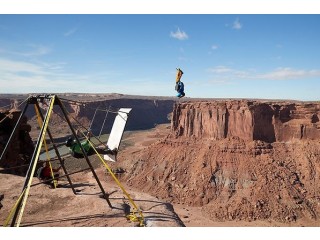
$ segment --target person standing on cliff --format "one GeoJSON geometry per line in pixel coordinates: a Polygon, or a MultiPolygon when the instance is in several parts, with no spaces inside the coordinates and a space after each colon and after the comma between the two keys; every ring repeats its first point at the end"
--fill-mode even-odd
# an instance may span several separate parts
{"type": "Polygon", "coordinates": [[[185,96],[184,89],[184,85],[182,81],[181,80],[182,74],[183,76],[183,72],[180,68],[176,68],[177,70],[176,81],[175,90],[178,92],[177,97],[179,97],[180,98],[185,96]]]}

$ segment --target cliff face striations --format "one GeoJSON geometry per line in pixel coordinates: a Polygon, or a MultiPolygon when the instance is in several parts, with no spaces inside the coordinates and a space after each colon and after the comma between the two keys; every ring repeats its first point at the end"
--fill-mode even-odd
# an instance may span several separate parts
{"type": "Polygon", "coordinates": [[[127,178],[128,183],[141,189],[172,201],[193,206],[202,206],[205,213],[212,219],[221,221],[232,220],[273,220],[281,222],[290,222],[305,219],[315,221],[320,215],[320,134],[319,127],[320,105],[316,103],[280,102],[244,101],[212,101],[184,102],[175,104],[172,117],[171,132],[167,137],[132,156],[129,160],[132,166],[127,178]]]}
{"type": "Polygon", "coordinates": [[[202,139],[206,138],[214,140],[219,140],[232,137],[238,137],[246,141],[259,140],[267,142],[279,142],[288,141],[296,139],[320,139],[320,127],[318,113],[320,109],[320,105],[316,104],[290,103],[262,103],[251,101],[213,101],[211,102],[188,102],[175,105],[173,113],[172,124],[172,129],[175,135],[202,139]]]}

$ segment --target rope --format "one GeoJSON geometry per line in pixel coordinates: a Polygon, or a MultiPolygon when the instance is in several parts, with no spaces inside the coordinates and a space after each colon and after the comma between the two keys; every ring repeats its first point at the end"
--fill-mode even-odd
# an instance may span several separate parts
{"type": "MultiPolygon", "coordinates": [[[[14,102],[12,103],[11,103],[5,106],[1,106],[0,108],[7,108],[12,106],[13,104],[14,106],[14,102]]],[[[22,104],[25,100],[21,100],[22,104]]],[[[28,98],[27,97],[27,99],[28,99],[28,98]]],[[[12,100],[12,99],[11,98],[11,100],[12,100]]],[[[18,102],[19,102],[19,101],[18,100],[18,102]]],[[[20,104],[21,106],[21,103],[20,104]]],[[[18,105],[18,107],[19,107],[19,106],[18,105]]]]}
{"type": "MultiPolygon", "coordinates": [[[[80,132],[89,143],[103,164],[109,172],[117,184],[123,192],[126,195],[133,207],[133,211],[132,213],[127,215],[126,218],[131,221],[134,222],[139,222],[139,226],[144,226],[144,217],[141,211],[142,210],[139,210],[137,206],[134,202],[133,200],[119,181],[111,169],[101,157],[101,156],[97,151],[94,145],[86,135],[80,130],[79,129],[80,132]],[[140,216],[140,217],[136,215],[136,212],[137,210],[140,216]]],[[[75,120],[78,124],[88,132],[88,130],[77,120],[72,116],[70,117],[75,120]]],[[[68,115],[70,115],[70,114],[67,110],[68,115]]],[[[97,140],[99,141],[103,144],[99,139],[97,140]]],[[[65,119],[60,116],[63,120],[65,119]]]]}
{"type": "MultiPolygon", "coordinates": [[[[7,118],[8,118],[10,114],[7,114],[4,118],[0,120],[0,124],[7,118]]],[[[19,104],[17,108],[18,108],[25,102],[30,98],[28,98],[24,100],[19,104]]]]}
{"type": "MultiPolygon", "coordinates": [[[[110,108],[110,107],[109,105],[108,111],[106,113],[102,126],[100,130],[99,137],[100,139],[101,134],[103,129],[108,115],[110,108]]],[[[106,109],[107,111],[107,108],[106,109]]]]}
{"type": "MultiPolygon", "coordinates": [[[[80,130],[79,131],[89,143],[101,161],[107,169],[116,182],[123,192],[127,197],[133,206],[133,211],[132,213],[127,215],[126,218],[131,221],[134,222],[139,222],[139,226],[144,226],[144,218],[142,213],[140,209],[139,211],[138,208],[130,196],[121,184],[110,168],[101,157],[99,153],[97,151],[94,145],[86,135],[80,130]],[[137,216],[135,210],[136,210],[139,212],[140,216],[141,217],[137,216]]],[[[87,132],[89,132],[79,121],[72,116],[71,117],[71,118],[77,122],[80,126],[80,127],[84,128],[87,132]]],[[[57,114],[61,119],[65,121],[65,120],[61,115],[57,113],[57,114]]],[[[102,142],[92,134],[100,143],[105,144],[102,142]]],[[[68,115],[70,117],[70,113],[66,110],[68,115]]]]}
{"type": "Polygon", "coordinates": [[[137,206],[133,200],[122,185],[118,179],[115,175],[112,170],[107,164],[98,152],[89,139],[83,132],[81,132],[87,140],[103,164],[109,172],[117,184],[123,192],[126,195],[133,207],[133,212],[130,214],[129,214],[126,216],[128,220],[135,222],[139,222],[139,226],[144,226],[144,217],[141,210],[139,210],[137,206]],[[139,213],[140,217],[136,215],[135,209],[139,213]]]}
{"type": "MultiPolygon", "coordinates": [[[[88,132],[90,132],[87,128],[82,125],[77,119],[72,116],[71,117],[78,125],[79,126],[86,130],[88,132]]],[[[91,132],[91,136],[93,137],[98,141],[99,141],[100,144],[104,145],[104,143],[98,138],[93,134],[91,132]]],[[[59,116],[62,120],[66,122],[66,120],[58,113],[54,110],[52,111],[59,116]]],[[[70,113],[65,109],[69,116],[70,118],[70,113]]]]}
{"type": "MultiPolygon", "coordinates": [[[[50,163],[50,158],[48,149],[45,137],[43,140],[43,141],[45,148],[47,159],[49,164],[50,170],[51,175],[54,187],[54,189],[56,189],[57,183],[57,181],[55,180],[53,171],[51,161],[50,163]]],[[[37,118],[37,119],[40,129],[43,124],[38,108],[37,108],[35,104],[34,107],[36,112],[37,118]]]]}
{"type": "Polygon", "coordinates": [[[11,104],[9,104],[5,106],[1,106],[0,108],[4,108],[5,109],[12,106],[12,102],[11,104]]]}
{"type": "MultiPolygon", "coordinates": [[[[109,172],[117,184],[129,200],[133,207],[133,211],[125,217],[132,222],[139,222],[139,226],[144,226],[144,217],[141,210],[137,206],[133,200],[119,181],[111,169],[102,158],[100,154],[97,151],[94,145],[82,131],[80,131],[88,141],[90,145],[93,149],[103,164],[109,172]],[[138,212],[140,216],[137,216],[136,212],[138,212]]],[[[22,204],[17,223],[17,227],[19,227],[21,222],[22,217],[25,207],[29,192],[31,186],[34,186],[35,184],[31,185],[32,179],[32,177],[30,177],[26,187],[21,193],[19,198],[16,203],[11,210],[9,215],[4,225],[6,227],[17,207],[22,200],[22,204]]],[[[56,113],[62,120],[66,121],[62,116],[54,111],[53,107],[55,99],[54,95],[51,100],[49,108],[47,112],[47,117],[44,123],[44,130],[42,134],[39,138],[40,145],[37,150],[35,163],[33,165],[31,171],[31,176],[35,175],[34,174],[35,170],[39,156],[41,147],[43,142],[45,146],[48,158],[48,152],[45,139],[44,138],[49,121],[50,116],[52,112],[56,113]]],[[[78,123],[80,127],[84,128],[85,130],[89,132],[78,120],[71,116],[73,120],[74,120],[78,123]]],[[[115,112],[110,110],[110,106],[108,110],[100,109],[96,108],[102,111],[116,113],[121,112],[119,111],[115,112]]],[[[69,100],[63,99],[69,102],[78,103],[80,102],[69,100]]],[[[93,135],[101,144],[105,144],[100,141],[97,137],[93,135]]],[[[48,159],[50,166],[52,174],[53,174],[51,166],[50,160],[48,159]]],[[[24,102],[28,100],[28,98],[19,105],[19,108],[24,102]]],[[[6,118],[8,117],[8,114],[5,118],[0,121],[0,124],[6,118]]],[[[39,123],[39,114],[36,108],[38,119],[39,123]]],[[[69,115],[71,113],[67,112],[69,115]]],[[[45,103],[47,106],[49,105],[45,103]]]]}
{"type": "Polygon", "coordinates": [[[98,109],[101,104],[101,102],[98,107],[95,111],[92,119],[90,124],[89,129],[90,131],[92,129],[92,125],[93,123],[98,109]]]}
{"type": "MultiPolygon", "coordinates": [[[[0,172],[6,171],[19,168],[25,167],[31,165],[29,164],[25,164],[17,166],[6,168],[0,169],[0,172]]],[[[40,161],[36,164],[39,164],[40,162],[44,163],[45,162],[49,162],[58,161],[59,159],[57,158],[55,159],[46,160],[42,161],[44,160],[38,160],[40,161]]]]}
{"type": "MultiPolygon", "coordinates": [[[[90,109],[96,110],[96,109],[103,112],[109,112],[117,114],[119,112],[123,112],[118,110],[120,109],[111,109],[111,106],[108,110],[97,107],[99,108],[97,108],[87,107],[90,109]]],[[[73,103],[79,105],[85,106],[88,103],[93,103],[91,102],[84,102],[76,101],[62,98],[58,98],[62,101],[65,102],[73,103]]]]}
{"type": "MultiPolygon", "coordinates": [[[[56,179],[61,179],[61,178],[75,174],[86,171],[92,169],[90,168],[87,168],[83,169],[73,172],[66,174],[56,177],[56,179]]],[[[32,184],[31,187],[33,187],[39,185],[44,184],[48,182],[52,181],[52,179],[47,179],[49,180],[44,180],[40,182],[32,184]]]]}
{"type": "Polygon", "coordinates": [[[38,140],[39,142],[39,146],[36,153],[35,158],[35,162],[32,167],[31,172],[30,178],[27,184],[24,196],[22,202],[22,204],[18,219],[17,223],[17,227],[19,227],[21,222],[22,217],[26,203],[28,196],[32,180],[34,175],[36,164],[38,160],[42,143],[43,142],[47,127],[49,122],[50,116],[52,112],[55,100],[55,96],[53,95],[51,99],[49,108],[47,112],[47,117],[46,115],[45,121],[43,125],[43,131],[41,135],[38,140]]]}
{"type": "Polygon", "coordinates": [[[23,197],[26,190],[26,187],[21,193],[18,199],[10,211],[9,215],[6,219],[3,225],[5,227],[7,227],[9,222],[12,218],[15,211],[17,207],[21,201],[22,197],[23,197]]]}

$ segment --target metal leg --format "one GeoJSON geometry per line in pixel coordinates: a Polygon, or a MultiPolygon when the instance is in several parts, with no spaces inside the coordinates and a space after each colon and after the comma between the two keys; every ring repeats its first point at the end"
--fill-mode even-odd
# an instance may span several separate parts
{"type": "MultiPolygon", "coordinates": [[[[77,194],[73,186],[72,182],[64,165],[62,161],[62,159],[57,147],[56,146],[53,140],[52,134],[51,133],[48,126],[47,130],[49,137],[53,145],[53,147],[58,158],[63,170],[68,181],[71,186],[72,190],[74,194],[77,194]]],[[[44,118],[38,103],[36,103],[36,107],[37,107],[39,113],[42,120],[43,122],[44,120],[44,118]]]]}
{"type": "MultiPolygon", "coordinates": [[[[46,130],[46,126],[45,124],[48,120],[49,114],[50,116],[49,111],[47,111],[40,133],[38,139],[35,149],[33,153],[31,161],[26,175],[24,185],[22,189],[23,192],[25,188],[26,190],[29,180],[34,176],[30,176],[32,175],[32,170],[35,164],[37,164],[38,158],[39,157],[37,153],[40,152],[40,149],[42,145],[42,139],[44,134],[46,130]]],[[[11,223],[12,228],[15,224],[19,211],[20,210],[22,201],[20,201],[15,211],[15,213],[11,223]]],[[[53,100],[51,97],[51,101],[54,101],[54,97],[53,100]]]]}
{"type": "Polygon", "coordinates": [[[102,133],[102,131],[104,127],[106,120],[110,109],[110,105],[108,108],[108,111],[107,108],[105,109],[107,110],[106,113],[102,126],[100,130],[99,137],[99,139],[102,133]]]}
{"type": "Polygon", "coordinates": [[[110,202],[109,198],[109,194],[107,194],[104,190],[102,185],[92,166],[88,157],[85,151],[82,146],[80,141],[77,136],[73,128],[69,119],[66,111],[63,105],[59,99],[57,97],[58,104],[60,107],[67,122],[76,140],[79,145],[84,156],[93,174],[93,175],[97,182],[102,192],[104,197],[107,201],[110,208],[112,208],[111,202],[110,202]]]}
{"type": "MultiPolygon", "coordinates": [[[[100,188],[102,193],[108,204],[110,208],[113,208],[109,199],[109,195],[105,192],[101,183],[94,169],[73,128],[69,119],[66,111],[63,105],[56,95],[50,96],[46,95],[43,97],[29,97],[26,105],[21,113],[18,120],[8,141],[5,148],[2,153],[0,160],[1,161],[7,152],[8,147],[11,143],[12,139],[21,123],[21,120],[27,109],[29,104],[35,104],[40,113],[41,118],[43,122],[37,142],[30,162],[28,170],[26,174],[24,185],[22,189],[22,193],[26,190],[28,192],[31,185],[31,179],[35,169],[38,159],[45,133],[47,131],[56,153],[62,167],[75,195],[76,192],[69,177],[69,175],[64,165],[57,147],[54,143],[53,138],[48,126],[49,119],[53,109],[53,104],[59,105],[66,120],[81,149],[89,167],[93,174],[100,188]],[[39,98],[43,100],[51,98],[50,101],[50,107],[44,118],[40,110],[38,102],[39,98]]],[[[29,193],[24,193],[25,194],[18,203],[10,226],[14,226],[16,222],[18,215],[21,209],[17,225],[18,223],[19,226],[28,194],[29,193]]]]}

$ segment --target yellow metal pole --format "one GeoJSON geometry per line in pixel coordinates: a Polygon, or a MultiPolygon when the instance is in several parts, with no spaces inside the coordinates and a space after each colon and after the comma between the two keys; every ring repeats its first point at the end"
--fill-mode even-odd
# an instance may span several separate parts
{"type": "Polygon", "coordinates": [[[42,143],[44,139],[47,127],[49,122],[50,116],[52,112],[55,100],[55,96],[54,94],[51,98],[51,100],[49,108],[47,112],[47,115],[44,122],[44,125],[42,126],[43,130],[41,136],[40,134],[39,142],[39,146],[37,149],[37,151],[35,157],[35,161],[32,167],[31,174],[28,182],[26,188],[24,196],[22,200],[22,203],[18,218],[17,225],[17,227],[19,227],[21,222],[22,217],[26,203],[28,196],[32,180],[32,176],[34,175],[36,165],[39,157],[42,144],[42,143]]]}
{"type": "MultiPolygon", "coordinates": [[[[45,137],[43,141],[45,147],[47,159],[49,164],[51,175],[53,182],[54,187],[56,190],[56,186],[57,184],[55,178],[54,180],[54,175],[51,162],[50,163],[50,158],[48,149],[45,137]]],[[[40,129],[43,123],[41,118],[40,115],[38,108],[34,105],[37,116],[37,119],[40,129]]]]}

